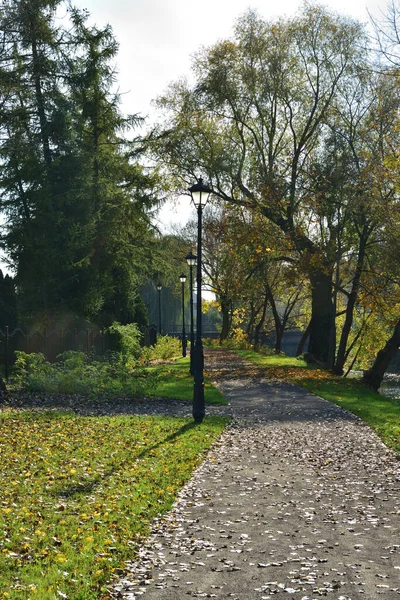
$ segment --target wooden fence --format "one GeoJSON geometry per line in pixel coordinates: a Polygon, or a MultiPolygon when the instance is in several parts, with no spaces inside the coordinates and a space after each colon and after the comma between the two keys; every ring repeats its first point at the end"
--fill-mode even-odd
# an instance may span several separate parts
{"type": "MultiPolygon", "coordinates": [[[[4,366],[4,376],[8,380],[10,368],[15,361],[15,351],[22,351],[26,353],[36,353],[41,352],[50,362],[54,362],[59,354],[70,350],[81,351],[98,355],[102,355],[111,348],[111,337],[107,329],[101,329],[94,327],[65,329],[61,328],[55,329],[38,329],[26,327],[18,327],[12,330],[8,326],[0,330],[0,365],[4,366]]],[[[152,326],[142,328],[143,338],[142,342],[144,346],[153,345],[157,339],[156,327],[152,326]]],[[[165,327],[167,331],[163,332],[175,337],[181,337],[181,333],[165,327]]],[[[204,337],[218,337],[218,332],[204,332],[204,337]]]]}
{"type": "Polygon", "coordinates": [[[53,362],[59,354],[68,350],[91,352],[103,355],[110,347],[110,337],[107,330],[101,330],[96,328],[76,329],[31,329],[27,327],[22,328],[18,327],[11,332],[7,326],[2,331],[0,328],[0,360],[4,366],[4,374],[7,380],[9,373],[9,369],[15,360],[15,351],[22,351],[28,353],[36,353],[40,352],[44,354],[47,360],[53,362]]]}

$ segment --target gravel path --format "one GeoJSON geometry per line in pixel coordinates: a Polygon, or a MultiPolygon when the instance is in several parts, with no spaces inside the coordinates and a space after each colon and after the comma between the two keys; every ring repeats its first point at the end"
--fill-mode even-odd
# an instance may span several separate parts
{"type": "Polygon", "coordinates": [[[218,410],[234,416],[232,422],[179,496],[172,511],[154,524],[152,534],[140,550],[139,559],[126,565],[126,576],[115,583],[110,593],[112,598],[155,600],[183,599],[187,597],[247,600],[264,600],[272,598],[350,600],[400,597],[400,509],[398,500],[400,487],[400,462],[361,421],[338,407],[293,386],[268,382],[252,370],[249,377],[249,365],[227,352],[207,351],[206,370],[214,375],[230,405],[218,410]]]}

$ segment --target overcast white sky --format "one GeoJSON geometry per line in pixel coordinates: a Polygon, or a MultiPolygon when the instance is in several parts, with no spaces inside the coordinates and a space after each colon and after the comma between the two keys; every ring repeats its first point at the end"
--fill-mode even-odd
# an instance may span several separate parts
{"type": "MultiPolygon", "coordinates": [[[[294,15],[302,4],[301,0],[282,0],[275,2],[263,0],[72,0],[74,5],[88,10],[91,15],[91,20],[100,26],[110,23],[120,46],[117,64],[119,74],[120,90],[123,94],[123,107],[126,112],[149,114],[151,101],[164,91],[168,83],[189,72],[191,54],[203,45],[208,45],[230,36],[235,20],[249,8],[255,8],[263,17],[270,18],[294,15]]],[[[379,10],[385,11],[387,0],[328,0],[322,4],[346,15],[355,17],[365,22],[369,21],[367,9],[374,14],[379,14],[379,10]]]]}
{"type": "MultiPolygon", "coordinates": [[[[302,4],[301,0],[282,0],[275,2],[263,0],[72,0],[74,5],[88,10],[91,15],[91,21],[100,26],[110,23],[120,47],[116,65],[118,73],[119,89],[122,94],[122,108],[125,113],[138,113],[151,118],[151,101],[163,92],[171,81],[189,73],[191,55],[203,45],[209,45],[230,36],[235,20],[249,8],[255,9],[266,18],[294,15],[302,4]]],[[[368,11],[376,17],[386,10],[387,0],[330,0],[320,3],[342,14],[355,17],[364,22],[369,22],[368,11]]],[[[175,209],[169,207],[160,212],[160,221],[183,222],[187,219],[187,211],[181,206],[175,209]]]]}

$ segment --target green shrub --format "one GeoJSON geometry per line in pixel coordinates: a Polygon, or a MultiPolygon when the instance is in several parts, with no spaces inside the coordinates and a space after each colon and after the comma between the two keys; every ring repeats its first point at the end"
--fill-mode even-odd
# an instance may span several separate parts
{"type": "Polygon", "coordinates": [[[142,349],[141,346],[142,335],[136,323],[132,323],[127,325],[122,325],[116,322],[115,322],[109,327],[108,331],[110,336],[110,342],[111,350],[114,352],[120,353],[126,357],[132,358],[136,360],[140,357],[142,349]]]}
{"type": "Polygon", "coordinates": [[[182,349],[182,342],[178,338],[166,335],[162,336],[158,335],[156,345],[142,349],[141,360],[141,364],[147,364],[153,360],[167,360],[181,355],[182,349]]]}
{"type": "Polygon", "coordinates": [[[46,361],[45,356],[41,353],[26,353],[22,351],[15,351],[16,359],[13,371],[13,379],[18,386],[23,387],[26,385],[30,377],[34,374],[44,376],[51,371],[51,365],[46,361]]]}
{"type": "Polygon", "coordinates": [[[205,348],[219,348],[220,346],[220,342],[219,338],[203,338],[203,344],[205,348]]]}
{"type": "Polygon", "coordinates": [[[239,327],[233,328],[231,332],[230,337],[222,341],[221,346],[226,348],[239,349],[245,350],[251,348],[251,344],[249,344],[247,334],[239,327]]]}
{"type": "Polygon", "coordinates": [[[140,359],[140,364],[143,366],[148,366],[150,362],[152,359],[152,352],[154,347],[152,346],[148,346],[150,347],[144,347],[141,354],[140,359]]]}
{"type": "Polygon", "coordinates": [[[156,383],[151,376],[144,376],[142,372],[132,369],[122,353],[109,353],[104,359],[95,359],[81,352],[70,351],[57,356],[57,363],[51,364],[46,361],[43,355],[26,355],[22,352],[17,358],[15,383],[28,391],[37,392],[71,394],[80,394],[92,396],[105,396],[128,395],[142,396],[152,391],[156,383]]]}

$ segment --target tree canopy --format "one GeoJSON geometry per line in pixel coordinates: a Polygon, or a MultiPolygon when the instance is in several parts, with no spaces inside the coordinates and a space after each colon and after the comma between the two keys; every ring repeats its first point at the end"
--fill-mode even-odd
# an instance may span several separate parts
{"type": "Polygon", "coordinates": [[[107,325],[115,319],[125,323],[134,320],[139,287],[147,274],[146,245],[153,235],[147,210],[156,203],[155,181],[139,162],[141,142],[131,134],[141,124],[141,119],[135,115],[126,117],[121,114],[118,94],[114,92],[115,74],[113,64],[118,46],[109,26],[102,28],[87,25],[87,13],[70,7],[64,24],[56,25],[56,10],[63,4],[62,0],[8,0],[3,3],[0,15],[1,46],[0,73],[4,88],[0,120],[0,171],[1,209],[6,218],[2,245],[14,270],[21,312],[25,316],[53,315],[68,311],[107,325]]]}
{"type": "Polygon", "coordinates": [[[379,270],[375,248],[384,229],[384,215],[397,210],[396,169],[392,168],[399,149],[398,130],[392,125],[398,114],[399,96],[387,71],[377,72],[375,56],[369,50],[363,25],[319,6],[305,4],[297,16],[267,22],[251,9],[238,20],[232,38],[200,50],[193,60],[194,81],[181,80],[172,84],[158,102],[164,117],[150,138],[153,153],[162,161],[177,192],[184,190],[192,179],[200,175],[209,181],[215,196],[224,202],[258,213],[280,230],[285,242],[285,250],[297,254],[297,268],[308,277],[311,296],[311,312],[309,350],[317,360],[342,370],[349,344],[349,334],[354,322],[354,313],[361,287],[369,285],[366,273],[379,270]],[[337,312],[348,311],[343,331],[336,332],[337,312]],[[341,350],[336,356],[336,336],[341,350]]]}

